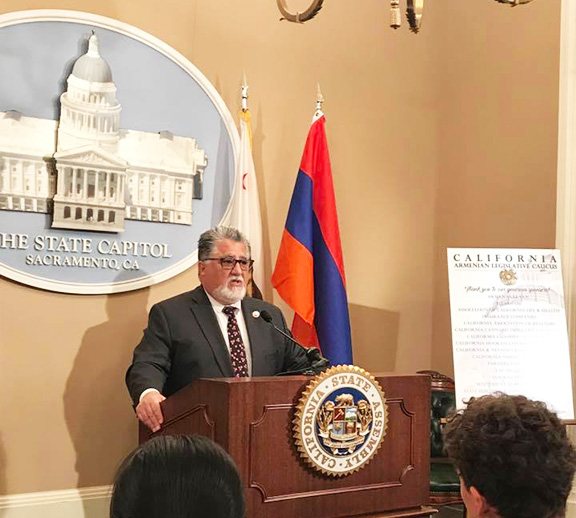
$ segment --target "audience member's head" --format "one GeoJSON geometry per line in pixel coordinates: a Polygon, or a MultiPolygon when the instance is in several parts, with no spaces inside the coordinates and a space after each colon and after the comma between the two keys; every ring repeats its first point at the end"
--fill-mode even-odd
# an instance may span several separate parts
{"type": "Polygon", "coordinates": [[[244,507],[242,482],[232,459],[224,450],[209,439],[202,436],[159,436],[138,447],[124,460],[117,473],[111,503],[111,518],[244,518],[244,507]]]}
{"type": "Polygon", "coordinates": [[[445,448],[460,474],[462,496],[470,517],[531,518],[545,518],[560,517],[564,515],[567,498],[571,489],[576,463],[575,451],[567,436],[565,427],[556,414],[548,410],[544,403],[532,401],[523,396],[510,396],[501,393],[470,399],[467,408],[453,416],[446,426],[444,432],[445,448]]]}

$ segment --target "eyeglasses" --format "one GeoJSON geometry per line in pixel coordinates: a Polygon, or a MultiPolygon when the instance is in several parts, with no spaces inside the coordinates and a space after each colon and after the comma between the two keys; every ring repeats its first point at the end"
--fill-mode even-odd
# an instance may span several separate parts
{"type": "Polygon", "coordinates": [[[246,271],[251,268],[254,262],[252,259],[247,259],[243,258],[237,259],[230,256],[219,258],[206,258],[201,261],[208,261],[212,260],[215,261],[219,261],[222,268],[226,270],[230,270],[234,269],[235,265],[239,263],[241,270],[246,271]]]}

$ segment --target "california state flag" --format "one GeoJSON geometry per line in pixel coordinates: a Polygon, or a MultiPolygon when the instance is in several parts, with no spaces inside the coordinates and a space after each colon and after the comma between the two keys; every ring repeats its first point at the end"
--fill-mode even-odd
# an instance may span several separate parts
{"type": "Polygon", "coordinates": [[[225,226],[234,227],[243,232],[250,242],[254,264],[253,279],[258,289],[253,289],[253,295],[264,288],[264,272],[262,254],[262,231],[260,207],[257,183],[252,155],[252,134],[250,121],[251,117],[249,110],[241,110],[240,115],[240,148],[231,203],[228,211],[223,220],[225,226]]]}

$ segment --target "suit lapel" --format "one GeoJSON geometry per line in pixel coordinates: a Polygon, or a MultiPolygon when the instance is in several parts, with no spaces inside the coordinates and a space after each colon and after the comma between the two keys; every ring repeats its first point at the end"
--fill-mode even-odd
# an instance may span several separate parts
{"type": "Polygon", "coordinates": [[[260,318],[253,318],[252,312],[259,309],[252,299],[244,299],[242,302],[242,308],[250,343],[252,362],[252,376],[266,375],[271,370],[267,364],[266,351],[268,346],[264,332],[268,331],[264,326],[268,325],[260,318]]]}
{"type": "Polygon", "coordinates": [[[216,316],[208,298],[201,286],[192,292],[192,303],[190,308],[196,319],[200,328],[211,348],[217,363],[224,377],[233,377],[234,373],[226,343],[220,329],[216,316]]]}

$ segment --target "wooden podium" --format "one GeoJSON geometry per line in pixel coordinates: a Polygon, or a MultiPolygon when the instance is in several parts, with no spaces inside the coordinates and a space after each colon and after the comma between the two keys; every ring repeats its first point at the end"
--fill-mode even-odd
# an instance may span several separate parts
{"type": "MultiPolygon", "coordinates": [[[[307,466],[296,450],[292,436],[292,423],[296,406],[303,391],[311,379],[305,376],[244,378],[198,379],[162,403],[165,420],[163,428],[157,434],[201,434],[209,437],[226,449],[236,462],[244,482],[248,518],[263,518],[408,517],[425,516],[435,513],[434,509],[427,507],[429,491],[429,443],[430,383],[428,375],[405,375],[383,374],[376,376],[384,392],[388,408],[388,428],[380,449],[368,464],[358,472],[342,477],[324,475],[307,466]]],[[[144,442],[153,435],[141,424],[139,442],[144,442]]]]}

